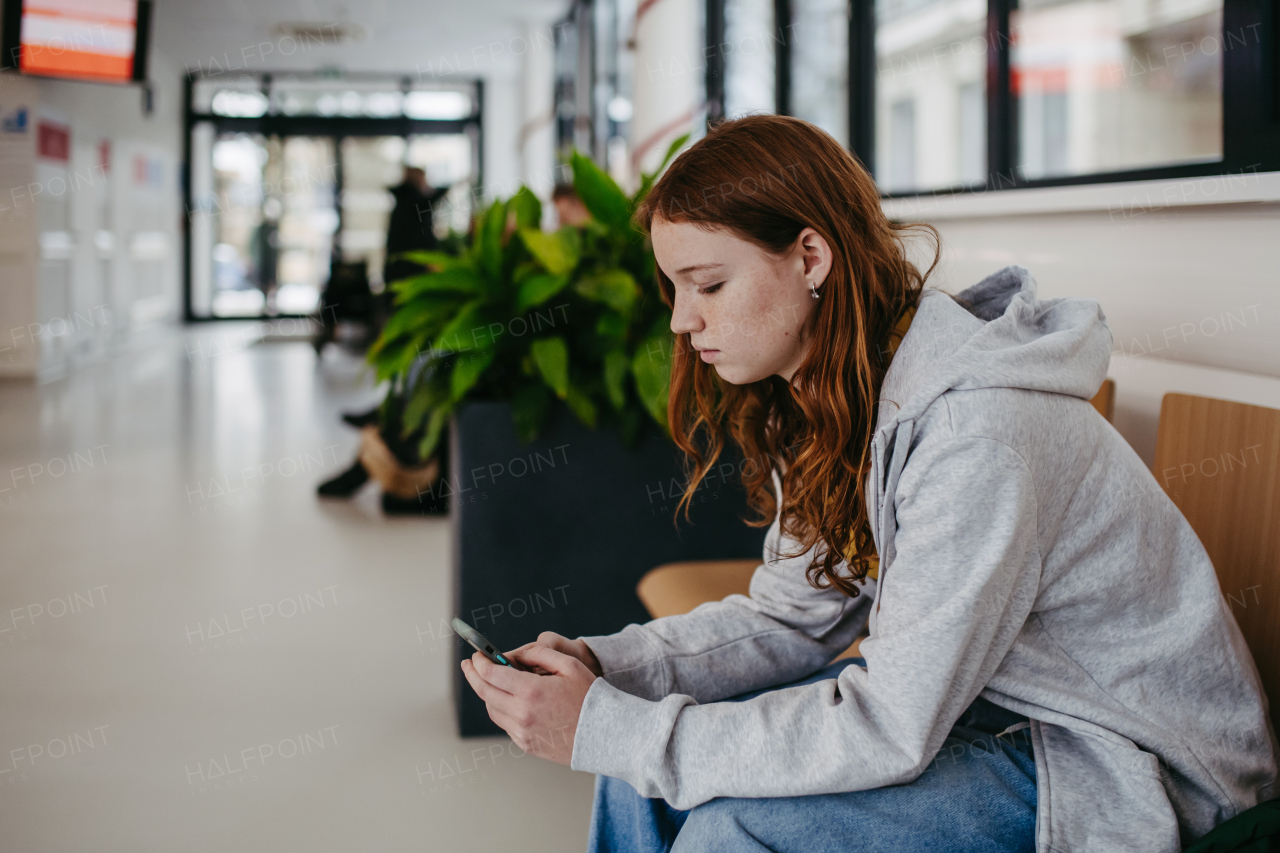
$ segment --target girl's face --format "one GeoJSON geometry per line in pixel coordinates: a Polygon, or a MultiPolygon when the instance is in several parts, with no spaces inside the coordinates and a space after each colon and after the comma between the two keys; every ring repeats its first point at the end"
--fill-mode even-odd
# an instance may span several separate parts
{"type": "Polygon", "coordinates": [[[702,361],[712,364],[721,378],[733,384],[750,384],[776,374],[790,381],[806,355],[806,344],[799,333],[817,301],[811,297],[811,281],[820,293],[832,265],[832,253],[825,239],[811,228],[805,228],[787,252],[778,257],[722,227],[707,229],[689,222],[672,222],[654,217],[651,234],[657,264],[674,285],[672,332],[688,334],[702,361]]]}

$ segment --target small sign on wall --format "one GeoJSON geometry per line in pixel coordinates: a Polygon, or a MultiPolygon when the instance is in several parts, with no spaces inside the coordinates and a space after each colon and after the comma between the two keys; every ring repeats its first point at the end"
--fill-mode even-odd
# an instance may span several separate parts
{"type": "Polygon", "coordinates": [[[0,133],[11,134],[26,134],[29,126],[28,117],[28,110],[26,106],[19,106],[10,108],[0,107],[0,133]]]}
{"type": "Polygon", "coordinates": [[[37,144],[38,156],[47,159],[65,162],[70,162],[70,128],[64,125],[58,124],[42,119],[38,124],[37,144]]]}
{"type": "Polygon", "coordinates": [[[138,154],[133,157],[133,180],[135,185],[158,188],[164,185],[164,163],[158,158],[138,154]]]}

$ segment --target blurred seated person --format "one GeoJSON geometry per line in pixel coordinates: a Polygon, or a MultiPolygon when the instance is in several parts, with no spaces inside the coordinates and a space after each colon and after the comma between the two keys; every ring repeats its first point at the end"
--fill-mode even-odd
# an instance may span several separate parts
{"type": "MultiPolygon", "coordinates": [[[[402,436],[401,421],[404,402],[400,394],[389,392],[384,403],[365,412],[345,414],[342,420],[362,431],[362,450],[348,469],[318,486],[318,495],[331,498],[351,498],[373,475],[383,487],[382,508],[388,514],[440,514],[447,511],[447,502],[429,489],[425,492],[413,486],[414,477],[434,482],[447,471],[446,442],[442,441],[441,449],[428,460],[419,459],[417,448],[423,434],[421,428],[408,436],[402,436]]],[[[437,249],[438,244],[433,225],[434,206],[448,193],[448,187],[438,188],[430,186],[424,169],[406,166],[401,183],[389,189],[395,200],[388,224],[383,279],[386,284],[424,273],[425,265],[394,256],[399,253],[437,249]]],[[[392,293],[386,289],[380,296],[382,316],[392,314],[392,293]]]]}
{"type": "Polygon", "coordinates": [[[381,488],[380,503],[384,513],[390,515],[442,515],[448,512],[449,504],[446,480],[449,467],[447,426],[435,451],[425,460],[419,453],[419,445],[426,429],[422,427],[405,434],[402,419],[406,402],[405,387],[413,384],[407,381],[393,384],[383,402],[368,412],[342,415],[343,421],[361,431],[361,446],[351,467],[316,487],[318,495],[325,498],[350,499],[372,478],[381,488]]]}
{"type": "Polygon", "coordinates": [[[552,198],[557,217],[558,227],[567,225],[580,226],[586,223],[592,216],[576,192],[574,186],[569,183],[557,183],[553,189],[552,198]]]}

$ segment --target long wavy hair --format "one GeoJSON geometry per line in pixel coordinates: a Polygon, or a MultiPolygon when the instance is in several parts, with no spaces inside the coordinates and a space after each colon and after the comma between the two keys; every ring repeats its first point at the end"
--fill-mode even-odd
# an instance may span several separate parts
{"type": "MultiPolygon", "coordinates": [[[[916,302],[940,255],[940,237],[930,225],[892,223],[882,211],[879,191],[865,168],[828,134],[803,119],[760,114],[721,123],[674,161],[636,211],[636,224],[649,234],[654,218],[727,230],[778,257],[790,251],[806,226],[818,232],[832,248],[834,263],[802,332],[808,350],[791,383],[777,376],[740,386],[725,382],[691,347],[688,333],[677,336],[672,365],[668,415],[674,439],[686,455],[688,485],[678,507],[687,514],[699,484],[712,470],[726,446],[726,431],[744,456],[739,467],[755,527],[769,525],[778,514],[782,531],[799,545],[795,557],[817,547],[806,577],[815,588],[834,587],[855,598],[876,554],[868,514],[866,485],[877,404],[890,353],[890,339],[896,324],[916,302]],[[908,229],[925,229],[932,234],[935,258],[925,274],[907,259],[903,236],[908,229]],[[783,500],[779,515],[771,480],[774,470],[780,474],[783,500]]],[[[658,282],[667,305],[674,304],[674,284],[658,269],[658,282]]]]}

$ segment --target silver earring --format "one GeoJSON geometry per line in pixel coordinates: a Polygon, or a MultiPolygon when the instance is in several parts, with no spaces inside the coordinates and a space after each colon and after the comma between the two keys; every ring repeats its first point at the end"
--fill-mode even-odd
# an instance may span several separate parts
{"type": "Polygon", "coordinates": [[[812,281],[810,282],[811,292],[811,296],[814,300],[819,298],[819,294],[816,289],[816,284],[812,281]]]}

